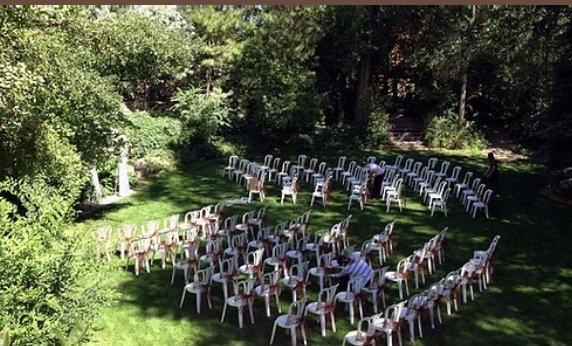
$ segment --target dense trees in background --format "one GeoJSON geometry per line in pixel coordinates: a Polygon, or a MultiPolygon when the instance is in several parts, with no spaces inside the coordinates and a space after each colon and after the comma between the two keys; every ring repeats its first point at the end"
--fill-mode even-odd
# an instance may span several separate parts
{"type": "Polygon", "coordinates": [[[222,150],[261,152],[382,145],[388,138],[388,119],[399,114],[428,123],[427,138],[429,145],[461,148],[486,146],[480,131],[493,128],[512,134],[556,168],[570,167],[570,130],[571,7],[447,6],[332,6],[292,7],[270,6],[0,6],[0,277],[0,329],[7,329],[18,343],[54,342],[71,334],[84,338],[82,326],[94,316],[96,306],[105,298],[105,290],[92,282],[98,267],[79,241],[77,231],[66,226],[74,215],[74,203],[95,196],[89,172],[101,182],[104,195],[115,190],[117,151],[115,139],[121,134],[130,139],[132,164],[144,175],[217,154],[222,150]]]}

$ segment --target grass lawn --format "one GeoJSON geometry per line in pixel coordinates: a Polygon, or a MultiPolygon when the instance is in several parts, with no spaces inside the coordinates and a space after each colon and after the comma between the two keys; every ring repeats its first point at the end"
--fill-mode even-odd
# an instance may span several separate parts
{"type": "MultiPolygon", "coordinates": [[[[424,336],[417,344],[571,344],[570,322],[572,269],[570,251],[571,208],[550,201],[540,193],[543,182],[538,172],[541,168],[525,161],[501,164],[503,195],[495,200],[490,220],[481,216],[474,219],[460,209],[457,198],[450,199],[452,207],[448,219],[439,211],[433,219],[419,198],[408,192],[407,206],[401,214],[395,210],[387,214],[379,201],[369,201],[364,211],[354,210],[349,234],[352,242],[359,245],[373,234],[373,228],[379,228],[397,218],[397,252],[390,257],[387,265],[394,267],[398,260],[408,255],[445,226],[449,227],[444,265],[437,267],[438,271],[428,277],[428,284],[439,280],[450,271],[458,268],[472,256],[473,250],[485,249],[495,234],[500,234],[500,257],[489,289],[480,294],[476,288],[476,300],[460,305],[460,310],[449,316],[443,314],[443,323],[434,330],[424,323],[424,336]]],[[[124,270],[121,262],[114,260],[107,275],[117,293],[116,299],[102,313],[93,342],[105,344],[138,345],[269,344],[272,325],[277,313],[274,308],[272,319],[265,318],[263,300],[255,300],[255,326],[245,322],[244,331],[238,328],[236,309],[229,309],[225,323],[219,323],[223,305],[221,289],[217,286],[213,294],[214,308],[209,311],[204,306],[202,316],[195,313],[194,296],[189,296],[183,308],[178,307],[183,285],[181,278],[170,286],[171,266],[164,270],[155,262],[150,273],[135,277],[132,268],[124,270]]],[[[190,210],[228,198],[244,196],[244,189],[236,184],[220,178],[219,170],[226,162],[222,160],[203,162],[190,169],[167,174],[151,179],[138,188],[138,193],[81,221],[87,231],[108,224],[116,226],[126,223],[139,223],[190,210]]],[[[340,186],[335,185],[332,203],[327,206],[315,205],[310,218],[310,233],[328,229],[347,215],[347,199],[340,186]]],[[[298,215],[309,208],[309,186],[303,186],[297,204],[293,205],[290,200],[281,207],[276,186],[268,190],[269,226],[298,215]]],[[[336,315],[338,331],[334,334],[330,329],[324,339],[319,332],[319,321],[310,317],[307,324],[309,344],[340,344],[346,332],[355,328],[349,324],[349,316],[339,304],[336,315]]],[[[484,159],[450,153],[406,152],[402,154],[425,160],[433,155],[462,166],[461,178],[468,169],[480,174],[484,171],[484,159]]],[[[371,154],[392,163],[396,152],[363,151],[348,153],[349,159],[362,159],[371,154]]],[[[260,204],[233,206],[227,215],[260,208],[260,204]]],[[[398,302],[397,287],[392,285],[387,300],[389,304],[398,302]]],[[[289,335],[279,330],[277,344],[289,343],[289,335]]],[[[317,155],[333,165],[338,154],[317,155]]],[[[290,299],[288,291],[284,290],[281,301],[285,310],[290,299]]],[[[317,284],[313,284],[310,300],[316,300],[317,284]]],[[[374,313],[366,304],[366,316],[374,313]]],[[[408,340],[409,332],[403,332],[404,340],[408,340]]],[[[420,292],[425,286],[416,291],[413,285],[412,294],[420,292]]]]}

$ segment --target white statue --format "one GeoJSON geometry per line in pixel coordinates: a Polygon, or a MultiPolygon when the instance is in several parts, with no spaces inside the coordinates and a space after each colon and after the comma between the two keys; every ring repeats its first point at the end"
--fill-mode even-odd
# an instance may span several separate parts
{"type": "Polygon", "coordinates": [[[130,189],[128,174],[128,163],[129,143],[126,136],[122,135],[117,138],[117,142],[119,146],[119,150],[120,160],[118,164],[118,169],[119,173],[118,178],[118,195],[121,197],[126,195],[129,193],[130,189]]]}

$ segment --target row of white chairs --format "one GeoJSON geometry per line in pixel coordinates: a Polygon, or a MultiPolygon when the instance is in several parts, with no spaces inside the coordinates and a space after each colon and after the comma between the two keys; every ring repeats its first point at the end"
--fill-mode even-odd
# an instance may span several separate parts
{"type": "Polygon", "coordinates": [[[392,345],[394,337],[397,337],[400,345],[402,344],[402,328],[407,324],[409,328],[410,340],[414,343],[416,324],[418,330],[419,338],[423,337],[422,323],[424,316],[428,316],[432,329],[435,329],[435,317],[442,324],[441,311],[441,302],[445,302],[448,315],[451,315],[451,305],[458,311],[459,291],[461,291],[463,302],[467,303],[467,286],[471,294],[471,297],[474,301],[473,283],[478,280],[481,293],[490,281],[493,266],[496,256],[497,246],[500,236],[497,235],[492,241],[488,249],[484,251],[475,251],[472,258],[458,270],[451,272],[438,282],[432,285],[423,293],[412,296],[407,300],[386,308],[385,313],[375,314],[370,317],[361,318],[358,323],[357,330],[347,333],[342,344],[363,345],[377,344],[380,338],[384,337],[388,346],[392,345]]]}

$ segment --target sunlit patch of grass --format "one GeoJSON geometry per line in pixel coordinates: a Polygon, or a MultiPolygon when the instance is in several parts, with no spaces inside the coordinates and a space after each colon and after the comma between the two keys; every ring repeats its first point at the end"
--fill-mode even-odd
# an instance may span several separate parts
{"type": "MultiPolygon", "coordinates": [[[[389,258],[387,265],[394,267],[400,258],[408,255],[444,227],[448,226],[446,263],[428,278],[428,283],[435,282],[450,271],[456,269],[472,256],[474,250],[486,248],[494,235],[501,234],[500,260],[489,289],[480,294],[475,286],[476,300],[460,306],[460,310],[451,316],[443,315],[444,323],[433,330],[425,323],[423,339],[415,344],[474,344],[571,343],[568,314],[571,304],[570,237],[568,233],[571,208],[555,204],[538,193],[543,183],[537,174],[542,168],[525,161],[501,164],[503,196],[494,200],[491,219],[471,218],[453,198],[450,216],[446,219],[441,212],[431,219],[427,209],[414,194],[408,191],[407,206],[402,214],[394,210],[388,213],[379,201],[370,201],[363,212],[354,208],[348,213],[346,195],[339,185],[335,186],[332,203],[325,207],[318,203],[311,210],[310,233],[326,230],[351,212],[353,216],[349,235],[351,242],[359,246],[377,230],[397,218],[398,247],[395,254],[389,258]]],[[[124,271],[124,261],[114,260],[108,271],[108,277],[118,295],[104,311],[99,321],[94,341],[103,344],[204,345],[217,344],[236,345],[269,343],[273,320],[278,314],[274,307],[272,318],[265,318],[262,301],[255,301],[255,327],[246,322],[244,330],[238,328],[236,310],[230,309],[224,324],[220,324],[223,303],[221,289],[216,287],[213,293],[213,310],[207,311],[205,305],[200,316],[195,313],[194,297],[189,296],[183,308],[178,307],[183,286],[180,279],[170,286],[170,265],[163,271],[155,261],[151,273],[135,277],[131,266],[124,271]]],[[[80,226],[88,232],[99,226],[109,224],[115,227],[125,223],[141,224],[151,219],[161,219],[174,213],[181,213],[226,199],[245,196],[244,188],[219,177],[219,170],[227,161],[223,159],[198,163],[190,169],[173,172],[151,179],[139,187],[138,193],[89,216],[80,226]]],[[[346,153],[351,159],[375,155],[391,163],[398,152],[424,160],[432,155],[448,160],[478,174],[485,169],[482,157],[442,152],[351,151],[346,153]]],[[[277,187],[271,185],[268,192],[269,225],[290,219],[309,209],[310,198],[309,187],[304,185],[296,206],[289,200],[280,206],[277,187]]],[[[328,331],[326,339],[320,335],[318,322],[311,317],[307,323],[310,344],[340,344],[345,333],[355,328],[349,324],[348,316],[341,304],[336,312],[338,333],[328,331]]],[[[250,205],[238,205],[231,207],[227,214],[239,213],[260,208],[258,201],[250,205]]],[[[396,287],[391,286],[387,299],[388,303],[398,302],[396,287]]],[[[338,153],[322,153],[317,155],[334,164],[338,153]]],[[[285,290],[280,300],[284,312],[290,299],[285,290]]],[[[289,336],[280,331],[277,343],[289,343],[289,336]]],[[[311,299],[317,298],[315,284],[310,293],[311,299]]],[[[420,293],[427,286],[423,286],[411,293],[420,293]]],[[[374,312],[366,306],[366,315],[374,312]]]]}

